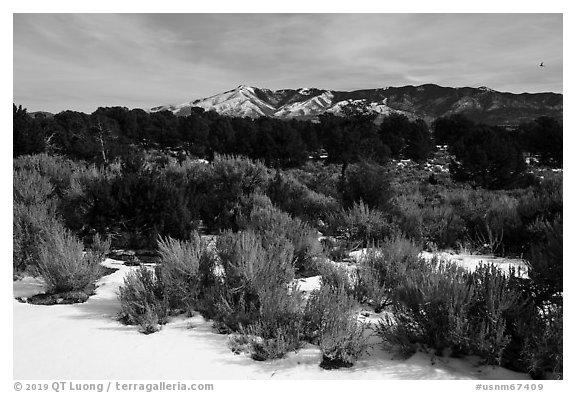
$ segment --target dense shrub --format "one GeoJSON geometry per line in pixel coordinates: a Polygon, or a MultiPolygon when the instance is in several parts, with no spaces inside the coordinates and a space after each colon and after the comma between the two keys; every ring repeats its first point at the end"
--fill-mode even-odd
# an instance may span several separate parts
{"type": "Polygon", "coordinates": [[[99,234],[93,235],[92,241],[89,247],[90,252],[93,254],[96,259],[100,261],[104,261],[110,250],[111,240],[109,236],[104,240],[99,234]]]}
{"type": "Polygon", "coordinates": [[[166,235],[186,239],[191,229],[195,228],[200,218],[199,209],[201,199],[198,194],[206,193],[204,189],[198,189],[200,175],[196,169],[201,165],[193,166],[189,164],[180,166],[174,163],[170,165],[144,161],[139,167],[128,170],[117,162],[104,167],[87,166],[62,159],[45,155],[30,157],[24,157],[14,161],[17,168],[31,168],[45,175],[53,185],[57,196],[57,210],[68,227],[81,235],[89,234],[94,231],[111,234],[116,247],[128,247],[141,248],[154,244],[158,234],[166,235]]]}
{"type": "Polygon", "coordinates": [[[308,271],[313,269],[313,258],[320,253],[321,247],[317,239],[316,232],[300,219],[291,217],[290,215],[273,207],[259,208],[255,207],[250,214],[246,227],[256,232],[266,240],[273,238],[284,238],[292,243],[294,251],[294,267],[299,271],[308,271]]]}
{"type": "Polygon", "coordinates": [[[45,204],[34,204],[27,206],[20,203],[14,203],[13,208],[13,268],[16,275],[26,270],[34,274],[40,257],[40,246],[43,241],[48,241],[51,234],[58,231],[63,231],[63,226],[60,220],[55,215],[53,206],[45,204]]]}
{"type": "Polygon", "coordinates": [[[323,254],[331,260],[333,261],[340,262],[344,261],[350,258],[350,252],[355,250],[361,246],[362,242],[358,242],[348,241],[344,239],[330,236],[320,238],[320,242],[323,250],[323,254]]]}
{"type": "Polygon", "coordinates": [[[301,347],[302,312],[301,308],[302,298],[298,288],[292,285],[289,292],[285,285],[280,287],[263,289],[259,294],[260,302],[259,319],[244,326],[240,326],[240,330],[243,336],[247,338],[248,346],[247,350],[254,360],[264,360],[281,358],[290,351],[295,351],[301,347]]]}
{"type": "Polygon", "coordinates": [[[213,257],[207,248],[207,244],[194,232],[191,237],[190,241],[181,241],[170,238],[160,238],[158,242],[158,246],[160,257],[160,263],[157,270],[159,274],[159,279],[164,289],[164,295],[169,303],[170,308],[185,311],[189,313],[198,306],[202,283],[200,271],[200,266],[212,265],[212,261],[208,260],[213,257]]]}
{"type": "Polygon", "coordinates": [[[293,246],[285,238],[272,238],[264,239],[250,231],[235,234],[227,233],[218,239],[215,250],[221,264],[221,271],[217,275],[213,304],[215,309],[213,317],[222,332],[240,332],[244,337],[240,340],[246,344],[246,349],[254,359],[263,360],[281,357],[289,351],[297,349],[300,345],[301,308],[302,296],[298,288],[290,284],[294,276],[292,261],[293,246]]]}
{"type": "Polygon", "coordinates": [[[525,362],[526,368],[522,371],[528,371],[535,379],[563,379],[563,306],[560,305],[538,310],[535,308],[523,315],[519,328],[519,333],[524,339],[522,348],[521,359],[525,362]]]}
{"type": "Polygon", "coordinates": [[[164,295],[164,289],[161,283],[157,278],[153,270],[143,266],[137,269],[132,271],[125,276],[123,285],[119,289],[119,297],[121,308],[119,315],[120,320],[125,323],[131,325],[139,325],[142,333],[148,334],[156,332],[160,329],[160,325],[167,323],[169,310],[167,298],[164,295]]]}
{"type": "MultiPolygon", "coordinates": [[[[39,248],[40,244],[54,228],[63,226],[57,216],[57,203],[54,193],[54,188],[47,177],[41,175],[35,168],[22,168],[13,171],[13,264],[15,276],[28,268],[36,266],[39,258],[39,248]]],[[[22,162],[26,158],[20,158],[22,162]]]]}
{"type": "Polygon", "coordinates": [[[354,204],[350,209],[334,213],[328,217],[326,232],[346,241],[360,245],[365,245],[385,238],[392,235],[396,232],[396,226],[388,221],[385,215],[378,210],[372,209],[361,201],[357,204],[354,204]]]}
{"type": "Polygon", "coordinates": [[[158,235],[171,236],[176,238],[185,239],[193,228],[193,222],[190,212],[187,207],[184,189],[169,181],[160,173],[153,171],[146,171],[136,174],[127,174],[116,180],[113,185],[112,190],[117,206],[116,216],[121,217],[123,226],[127,229],[127,234],[130,246],[134,248],[145,248],[154,243],[158,235]]]}
{"type": "Polygon", "coordinates": [[[542,240],[544,235],[542,231],[534,231],[535,227],[530,230],[529,226],[538,221],[552,221],[557,217],[562,215],[563,209],[563,184],[562,177],[555,177],[547,178],[538,184],[519,195],[519,201],[517,209],[522,221],[524,227],[529,229],[527,235],[530,244],[534,240],[542,240]]]}
{"type": "Polygon", "coordinates": [[[31,156],[22,156],[14,160],[13,165],[15,171],[22,169],[33,171],[49,179],[53,186],[56,195],[61,196],[70,186],[75,173],[80,171],[85,167],[84,164],[60,156],[43,153],[31,156]]]}
{"type": "Polygon", "coordinates": [[[306,186],[292,176],[278,171],[267,187],[267,194],[276,206],[292,215],[303,219],[312,223],[316,223],[320,220],[326,220],[326,217],[333,211],[339,209],[339,204],[335,198],[329,197],[311,190],[306,186]]]}
{"type": "Polygon", "coordinates": [[[75,173],[68,188],[64,191],[59,203],[59,211],[69,229],[82,233],[93,231],[104,232],[113,232],[114,223],[120,221],[117,214],[119,210],[118,204],[112,192],[113,183],[121,176],[117,167],[99,167],[91,166],[75,173]]]}
{"type": "Polygon", "coordinates": [[[37,170],[23,169],[13,171],[13,202],[23,204],[27,206],[44,204],[53,197],[54,188],[47,177],[42,175],[37,170]]]}
{"type": "Polygon", "coordinates": [[[476,190],[462,189],[442,193],[443,204],[451,210],[454,219],[459,223],[462,230],[457,233],[461,244],[467,243],[476,250],[483,253],[494,253],[502,255],[508,252],[517,254],[521,253],[522,245],[522,222],[518,210],[518,198],[514,193],[501,191],[491,192],[480,189],[476,190]]]}
{"type": "Polygon", "coordinates": [[[523,310],[524,306],[521,290],[516,284],[513,270],[509,276],[493,265],[481,265],[468,275],[468,281],[474,290],[473,299],[469,313],[469,333],[471,351],[481,356],[490,364],[500,364],[504,352],[511,340],[510,331],[512,327],[512,317],[523,310]]]}
{"type": "Polygon", "coordinates": [[[340,166],[333,164],[325,164],[320,162],[309,161],[298,169],[293,169],[289,171],[292,176],[311,190],[317,193],[331,198],[338,199],[340,196],[339,186],[340,176],[340,166]]]}
{"type": "MultiPolygon", "coordinates": [[[[110,190],[111,181],[119,175],[119,166],[113,164],[106,167],[98,167],[74,161],[58,156],[52,156],[45,153],[33,156],[24,156],[14,160],[15,176],[19,173],[35,175],[28,176],[30,181],[40,176],[49,182],[53,190],[50,194],[50,202],[54,205],[56,214],[62,218],[65,225],[79,235],[86,235],[95,229],[103,233],[112,226],[111,222],[118,221],[117,208],[110,190]]],[[[46,193],[34,191],[38,200],[46,193]]],[[[19,197],[15,194],[15,199],[19,197]]],[[[33,194],[30,190],[29,195],[33,194]]]]}
{"type": "Polygon", "coordinates": [[[263,193],[269,177],[267,168],[261,163],[241,157],[216,156],[206,175],[207,190],[201,211],[202,217],[209,230],[236,229],[236,221],[241,214],[243,197],[252,194],[263,193]]]}
{"type": "Polygon", "coordinates": [[[519,289],[513,285],[513,281],[494,266],[481,266],[471,273],[455,265],[441,261],[421,262],[415,267],[408,270],[393,294],[392,310],[393,316],[382,320],[379,327],[379,333],[386,343],[401,346],[403,352],[413,351],[418,344],[434,348],[438,354],[476,354],[489,364],[500,364],[503,353],[510,341],[508,314],[514,314],[521,306],[519,289]]]}
{"type": "Polygon", "coordinates": [[[357,283],[356,294],[360,301],[367,301],[374,305],[377,311],[378,311],[390,304],[396,291],[409,270],[414,269],[421,265],[419,258],[420,248],[411,240],[400,236],[396,236],[385,240],[376,247],[369,248],[362,258],[357,271],[357,283]]]}
{"type": "Polygon", "coordinates": [[[465,188],[449,189],[411,185],[404,187],[401,193],[394,198],[394,210],[395,220],[404,234],[421,242],[431,249],[438,248],[450,248],[455,249],[462,245],[482,253],[488,252],[503,255],[519,255],[527,253],[530,244],[537,238],[530,232],[530,225],[539,217],[554,218],[553,212],[561,211],[561,193],[554,187],[546,191],[540,186],[522,191],[492,191],[465,188]]]}
{"type": "Polygon", "coordinates": [[[543,239],[534,242],[530,248],[527,258],[529,267],[528,272],[530,279],[531,277],[536,304],[540,305],[549,302],[557,305],[562,303],[563,291],[563,233],[562,218],[558,217],[553,222],[543,221],[537,221],[534,225],[542,228],[532,229],[536,232],[542,232],[544,235],[543,239]]]}
{"type": "Polygon", "coordinates": [[[366,162],[362,162],[358,164],[352,165],[348,168],[344,182],[341,186],[342,188],[342,198],[344,206],[348,208],[362,202],[371,209],[378,209],[385,211],[390,210],[390,200],[394,194],[390,182],[390,176],[388,170],[384,167],[377,164],[366,162]]]}
{"type": "MultiPolygon", "coordinates": [[[[528,371],[535,378],[546,378],[563,379],[563,259],[562,218],[558,217],[551,222],[539,219],[533,224],[535,233],[541,234],[531,246],[527,256],[529,280],[525,280],[521,283],[528,295],[527,304],[522,313],[518,313],[513,334],[514,343],[522,350],[520,357],[517,353],[512,354],[521,360],[521,371],[528,371]]],[[[510,363],[515,366],[518,361],[510,363]]]]}
{"type": "Polygon", "coordinates": [[[422,261],[420,266],[407,271],[405,279],[395,289],[393,295],[392,311],[393,317],[381,321],[378,331],[386,344],[395,343],[403,343],[402,351],[407,353],[407,346],[411,345],[413,350],[416,344],[428,345],[441,354],[446,349],[461,351],[466,345],[465,340],[466,316],[468,307],[472,297],[472,290],[466,286],[464,271],[445,264],[440,264],[438,273],[422,261]]]}
{"type": "Polygon", "coordinates": [[[81,291],[86,289],[103,275],[103,270],[101,265],[102,259],[101,253],[95,253],[91,251],[83,252],[83,244],[73,235],[67,229],[55,227],[51,232],[46,234],[46,238],[41,242],[39,251],[38,270],[40,276],[45,280],[49,292],[58,293],[72,291],[81,291]]]}
{"type": "Polygon", "coordinates": [[[367,343],[365,335],[365,327],[356,320],[355,301],[353,297],[347,293],[346,288],[342,286],[335,287],[324,284],[320,289],[312,292],[305,309],[303,323],[304,333],[307,340],[320,346],[323,358],[320,366],[327,369],[345,367],[351,367],[360,356],[367,351],[367,343]]]}
{"type": "Polygon", "coordinates": [[[218,239],[215,250],[221,264],[222,272],[219,278],[217,296],[215,303],[217,309],[214,318],[233,331],[238,331],[241,326],[247,326],[258,321],[263,313],[261,309],[264,296],[273,295],[281,296],[283,291],[287,292],[287,284],[294,278],[294,268],[292,264],[293,246],[285,238],[270,239],[264,244],[263,240],[253,232],[247,231],[236,234],[226,233],[218,239]]]}
{"type": "MultiPolygon", "coordinates": [[[[248,352],[253,359],[259,361],[282,358],[289,352],[298,350],[301,345],[298,329],[293,326],[283,326],[279,325],[271,338],[263,338],[267,329],[263,329],[261,323],[256,323],[243,330],[243,332],[238,334],[232,334],[229,338],[229,346],[234,353],[238,354],[242,352],[248,352]]],[[[295,325],[297,328],[297,321],[295,325]]]]}
{"type": "Polygon", "coordinates": [[[476,223],[476,238],[489,252],[504,254],[506,246],[509,245],[512,249],[516,249],[519,242],[518,233],[521,228],[521,221],[517,210],[518,200],[508,195],[497,195],[495,199],[491,201],[490,205],[486,212],[481,217],[480,223],[476,223]]]}
{"type": "Polygon", "coordinates": [[[350,267],[342,266],[331,261],[323,261],[318,264],[318,270],[321,276],[321,283],[323,286],[327,286],[334,290],[340,288],[344,288],[349,295],[355,294],[356,288],[357,275],[355,266],[350,267]]]}
{"type": "Polygon", "coordinates": [[[420,242],[430,249],[439,248],[456,248],[458,241],[463,242],[467,235],[466,223],[458,213],[457,209],[449,203],[448,199],[442,194],[440,187],[424,187],[420,184],[416,185],[409,185],[403,184],[402,188],[393,199],[394,217],[402,233],[411,238],[420,242]]]}

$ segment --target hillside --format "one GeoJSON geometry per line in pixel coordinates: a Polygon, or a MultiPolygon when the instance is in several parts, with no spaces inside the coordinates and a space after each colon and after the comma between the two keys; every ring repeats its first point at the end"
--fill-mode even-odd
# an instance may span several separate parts
{"type": "Polygon", "coordinates": [[[283,119],[313,119],[324,113],[343,114],[343,108],[351,104],[360,106],[373,113],[383,116],[392,113],[402,113],[411,118],[422,118],[428,123],[439,117],[455,114],[462,114],[476,121],[496,125],[515,125],[542,116],[550,116],[561,121],[563,109],[563,95],[555,93],[530,93],[516,94],[496,91],[485,87],[475,88],[466,87],[460,88],[442,87],[431,83],[419,86],[392,87],[350,91],[339,91],[310,88],[272,90],[241,85],[234,89],[223,93],[177,105],[167,105],[150,108],[151,112],[168,110],[179,116],[189,115],[192,107],[213,110],[223,115],[235,117],[248,117],[255,118],[264,116],[283,119]]]}

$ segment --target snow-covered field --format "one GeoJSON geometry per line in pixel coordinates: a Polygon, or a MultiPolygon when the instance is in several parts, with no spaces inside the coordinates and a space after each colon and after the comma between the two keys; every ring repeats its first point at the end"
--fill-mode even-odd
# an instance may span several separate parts
{"type": "MultiPolygon", "coordinates": [[[[176,318],[163,327],[161,331],[147,336],[138,332],[137,327],[123,325],[115,319],[119,309],[117,292],[125,274],[132,268],[108,258],[103,264],[119,270],[99,280],[96,294],[83,304],[47,306],[30,305],[13,300],[14,337],[13,342],[14,379],[137,379],[141,380],[164,379],[352,379],[404,379],[408,380],[441,379],[529,379],[528,375],[517,373],[498,367],[479,366],[475,359],[456,359],[435,357],[430,354],[419,353],[406,360],[400,359],[380,348],[377,337],[371,337],[375,347],[351,369],[324,370],[319,367],[321,355],[317,347],[309,345],[281,360],[257,362],[244,355],[234,355],[227,346],[227,336],[214,333],[210,323],[198,315],[190,318],[176,318]]],[[[13,297],[27,297],[43,291],[42,281],[28,277],[13,283],[13,297]]],[[[320,285],[317,276],[300,280],[301,289],[309,291],[320,285]]]]}

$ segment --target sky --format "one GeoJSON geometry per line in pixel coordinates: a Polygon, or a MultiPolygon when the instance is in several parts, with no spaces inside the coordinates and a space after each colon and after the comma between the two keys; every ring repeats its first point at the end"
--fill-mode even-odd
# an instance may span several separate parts
{"type": "Polygon", "coordinates": [[[130,108],[148,108],[165,104],[178,104],[230,90],[241,84],[272,89],[310,87],[338,90],[349,90],[432,83],[448,87],[481,86],[514,93],[563,92],[563,14],[379,14],[17,14],[13,16],[13,101],[29,110],[57,112],[68,109],[91,113],[100,106],[124,106],[130,108]]]}

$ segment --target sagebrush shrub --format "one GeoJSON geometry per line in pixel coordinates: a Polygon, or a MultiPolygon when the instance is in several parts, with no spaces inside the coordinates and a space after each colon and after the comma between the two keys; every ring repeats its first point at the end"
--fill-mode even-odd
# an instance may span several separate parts
{"type": "Polygon", "coordinates": [[[378,322],[377,333],[382,339],[382,343],[385,349],[397,352],[406,359],[415,353],[421,340],[420,338],[425,334],[415,322],[408,313],[401,313],[397,312],[392,316],[386,313],[378,322]]]}
{"type": "Polygon", "coordinates": [[[215,309],[213,317],[222,332],[240,332],[243,336],[242,345],[254,359],[261,360],[278,358],[300,346],[301,311],[302,295],[297,286],[290,284],[294,276],[294,268],[292,264],[293,247],[289,241],[282,237],[277,238],[271,237],[263,238],[250,231],[238,233],[227,233],[218,239],[215,249],[221,269],[219,273],[215,273],[213,298],[212,303],[215,309]]]}
{"type": "Polygon", "coordinates": [[[104,241],[99,234],[93,235],[92,243],[90,246],[90,250],[93,254],[96,260],[101,262],[105,260],[110,250],[111,244],[111,239],[108,235],[104,241]]]}
{"type": "MultiPolygon", "coordinates": [[[[13,173],[13,261],[14,273],[17,274],[29,268],[33,268],[38,265],[40,244],[56,227],[60,228],[62,224],[57,215],[57,199],[54,195],[54,188],[47,177],[40,174],[36,168],[32,167],[16,168],[13,173]]],[[[27,156],[20,158],[18,162],[29,160],[32,158],[27,156]]]]}
{"type": "Polygon", "coordinates": [[[294,268],[292,263],[293,253],[293,247],[289,241],[282,237],[276,238],[263,239],[250,230],[236,234],[227,233],[219,238],[215,247],[216,253],[221,264],[222,272],[217,280],[214,304],[216,308],[216,314],[214,318],[225,324],[231,331],[238,331],[241,326],[247,326],[260,320],[265,319],[277,320],[283,312],[290,312],[296,299],[293,295],[287,297],[288,285],[294,277],[294,268]],[[269,312],[273,312],[273,317],[265,317],[269,312]]]}
{"type": "Polygon", "coordinates": [[[300,329],[301,329],[300,319],[297,318],[281,322],[273,322],[269,321],[265,322],[259,321],[249,325],[242,329],[243,335],[247,338],[248,344],[248,351],[253,359],[261,361],[282,358],[289,352],[296,351],[301,347],[300,329]]]}
{"type": "Polygon", "coordinates": [[[44,204],[53,197],[54,188],[49,179],[35,170],[25,169],[13,171],[13,202],[23,204],[27,206],[34,205],[44,204]]]}
{"type": "Polygon", "coordinates": [[[192,233],[190,241],[181,241],[170,238],[159,238],[158,243],[158,248],[160,256],[160,263],[158,267],[159,278],[165,290],[165,294],[172,309],[180,309],[187,312],[191,312],[198,304],[201,288],[202,281],[200,271],[200,265],[211,265],[211,261],[205,260],[213,257],[208,250],[207,245],[199,236],[197,233],[192,233]]]}
{"type": "Polygon", "coordinates": [[[341,173],[341,167],[337,164],[328,164],[323,162],[307,161],[304,165],[297,169],[290,170],[289,173],[297,180],[306,186],[311,190],[319,194],[325,195],[336,200],[340,198],[339,184],[341,173]]]}
{"type": "Polygon", "coordinates": [[[13,164],[14,170],[24,169],[36,172],[49,179],[53,186],[56,194],[61,196],[65,190],[69,188],[75,173],[81,171],[84,166],[81,164],[60,156],[43,153],[35,155],[19,157],[13,160],[13,164]]]}
{"type": "Polygon", "coordinates": [[[366,162],[362,162],[358,164],[352,165],[348,168],[344,182],[342,185],[342,197],[345,207],[351,207],[361,202],[372,209],[379,209],[383,211],[389,210],[390,206],[390,200],[394,193],[390,183],[390,175],[388,171],[385,167],[372,163],[366,162]]]}
{"type": "Polygon", "coordinates": [[[340,238],[329,236],[321,239],[321,243],[323,248],[323,252],[325,256],[332,261],[339,262],[347,262],[352,261],[351,252],[357,251],[361,249],[363,245],[363,241],[357,241],[340,238]]]}
{"type": "Polygon", "coordinates": [[[83,253],[83,244],[72,234],[67,229],[55,227],[52,232],[46,234],[46,238],[42,240],[39,251],[38,270],[39,275],[44,279],[48,287],[49,292],[57,293],[71,291],[82,291],[101,277],[103,273],[100,256],[90,251],[83,253]]]}
{"type": "Polygon", "coordinates": [[[368,347],[365,332],[365,327],[358,322],[356,318],[355,305],[356,303],[352,295],[348,294],[344,286],[334,287],[323,283],[320,289],[312,292],[306,305],[303,318],[303,328],[304,336],[309,341],[319,345],[323,356],[321,367],[328,368],[351,367],[359,357],[366,352],[368,347]]]}
{"type": "Polygon", "coordinates": [[[375,247],[369,248],[362,258],[357,271],[358,279],[357,289],[356,293],[360,300],[372,302],[378,311],[389,304],[397,288],[404,278],[408,271],[422,265],[422,263],[419,259],[420,248],[411,240],[401,236],[396,236],[391,238],[386,239],[375,247]]]}
{"type": "Polygon", "coordinates": [[[527,256],[529,280],[523,280],[522,285],[530,296],[526,306],[516,313],[514,324],[516,334],[514,338],[521,343],[522,349],[521,357],[516,353],[511,354],[523,360],[526,368],[534,378],[546,378],[563,379],[563,255],[562,216],[550,221],[540,218],[531,225],[531,229],[536,235],[536,240],[532,243],[527,256]]]}
{"type": "Polygon", "coordinates": [[[466,345],[467,312],[473,295],[473,289],[466,285],[466,273],[463,269],[451,264],[439,262],[437,266],[429,266],[426,262],[422,262],[417,268],[406,270],[406,276],[400,283],[392,295],[393,299],[393,314],[407,313],[423,334],[418,340],[424,344],[436,349],[438,353],[442,353],[446,348],[459,353],[466,345]]]}
{"type": "Polygon", "coordinates": [[[554,305],[541,310],[534,310],[526,315],[522,319],[522,323],[518,330],[523,339],[523,344],[521,358],[526,362],[526,369],[533,378],[540,379],[563,379],[563,305],[554,305]]]}
{"type": "Polygon", "coordinates": [[[142,266],[132,271],[125,276],[123,285],[119,289],[119,297],[121,309],[119,315],[120,320],[125,323],[131,325],[139,325],[142,333],[149,334],[158,331],[161,325],[165,324],[168,319],[169,308],[167,299],[164,295],[164,288],[152,269],[142,266]]]}
{"type": "Polygon", "coordinates": [[[537,304],[549,302],[556,304],[562,304],[563,282],[563,221],[562,217],[558,217],[551,222],[538,220],[532,225],[531,230],[536,233],[542,233],[542,238],[538,241],[534,241],[531,246],[527,255],[528,269],[528,273],[533,285],[533,290],[537,304]]]}
{"type": "Polygon", "coordinates": [[[521,220],[517,210],[518,202],[516,198],[506,195],[499,195],[491,202],[489,207],[482,217],[482,222],[477,229],[477,238],[483,245],[487,245],[488,250],[492,253],[503,253],[507,245],[514,250],[520,241],[517,233],[521,231],[521,220]]]}
{"type": "Polygon", "coordinates": [[[485,265],[481,264],[470,274],[468,279],[472,284],[474,290],[473,301],[469,310],[469,326],[471,341],[470,346],[473,352],[480,355],[490,364],[500,364],[503,353],[510,341],[509,315],[517,314],[525,305],[519,288],[514,285],[514,278],[510,278],[494,265],[485,265]]]}
{"type": "Polygon", "coordinates": [[[464,220],[460,216],[454,207],[450,205],[442,195],[430,191],[424,194],[419,190],[412,187],[394,198],[395,215],[400,229],[406,236],[425,244],[430,248],[436,247],[443,248],[455,248],[459,240],[462,241],[466,238],[467,230],[464,220]]]}
{"type": "Polygon", "coordinates": [[[451,263],[435,260],[429,262],[422,261],[406,271],[404,276],[392,294],[392,317],[381,321],[379,328],[379,334],[387,343],[399,345],[403,353],[412,350],[419,344],[435,349],[441,355],[447,351],[452,354],[476,354],[489,364],[500,364],[503,353],[510,341],[509,324],[509,316],[517,313],[521,306],[521,294],[511,279],[494,266],[480,266],[472,273],[451,263]]]}
{"type": "Polygon", "coordinates": [[[321,248],[319,241],[318,243],[316,232],[300,219],[291,217],[290,215],[273,207],[257,208],[253,209],[247,222],[246,227],[254,231],[264,238],[265,241],[272,239],[281,237],[286,239],[292,243],[294,250],[294,265],[297,270],[302,271],[306,271],[313,268],[313,258],[321,253],[321,248]]]}
{"type": "Polygon", "coordinates": [[[533,222],[539,217],[548,221],[553,220],[555,216],[562,214],[563,200],[563,180],[561,176],[544,179],[535,186],[525,191],[519,198],[518,213],[522,218],[524,222],[533,222]]]}
{"type": "Polygon", "coordinates": [[[276,206],[285,211],[308,222],[315,223],[321,220],[326,220],[327,216],[333,211],[338,209],[339,205],[336,199],[313,191],[290,174],[278,171],[267,187],[267,194],[276,206]]]}
{"type": "Polygon", "coordinates": [[[268,170],[262,163],[241,157],[216,156],[202,181],[206,188],[205,196],[201,209],[202,218],[210,230],[236,229],[236,221],[242,213],[242,199],[246,196],[253,194],[263,194],[269,178],[268,170]]]}
{"type": "Polygon", "coordinates": [[[21,203],[14,203],[13,208],[13,267],[15,273],[20,273],[28,269],[30,273],[34,273],[39,261],[40,247],[42,242],[49,239],[49,234],[54,232],[63,230],[63,223],[57,218],[52,205],[46,204],[34,204],[27,206],[21,203]]]}
{"type": "Polygon", "coordinates": [[[394,225],[390,223],[382,212],[371,208],[361,201],[354,204],[350,209],[341,211],[330,215],[327,220],[328,233],[336,236],[349,242],[355,242],[364,245],[386,238],[396,233],[396,229],[394,225]]]}
{"type": "Polygon", "coordinates": [[[347,268],[333,263],[329,261],[325,261],[318,264],[318,271],[321,276],[321,284],[329,287],[335,290],[340,287],[344,288],[348,294],[354,294],[356,289],[357,271],[356,267],[347,268]]]}

